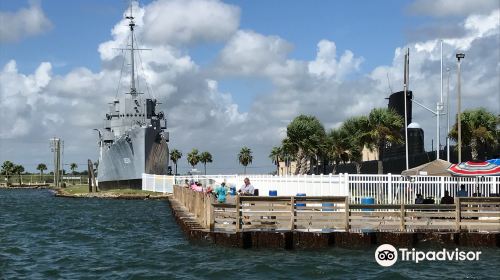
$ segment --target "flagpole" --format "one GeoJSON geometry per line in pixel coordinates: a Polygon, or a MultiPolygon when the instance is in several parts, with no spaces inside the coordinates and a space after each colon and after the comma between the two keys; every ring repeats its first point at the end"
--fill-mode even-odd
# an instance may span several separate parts
{"type": "Polygon", "coordinates": [[[437,123],[437,128],[436,135],[437,133],[436,139],[437,137],[436,146],[437,144],[436,155],[436,159],[440,159],[440,117],[441,105],[443,101],[443,42],[441,39],[441,48],[440,77],[440,101],[438,101],[436,109],[437,123]]]}
{"type": "Polygon", "coordinates": [[[409,168],[409,164],[408,145],[408,132],[407,128],[408,124],[407,125],[408,120],[407,111],[407,92],[409,81],[409,48],[407,48],[407,51],[405,55],[404,76],[404,118],[405,140],[405,150],[406,166],[406,170],[410,169],[409,168]]]}

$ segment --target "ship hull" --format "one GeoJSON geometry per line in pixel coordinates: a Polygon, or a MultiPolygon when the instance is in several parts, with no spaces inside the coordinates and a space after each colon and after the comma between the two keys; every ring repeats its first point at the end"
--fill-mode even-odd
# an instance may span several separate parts
{"type": "Polygon", "coordinates": [[[142,188],[142,173],[166,175],[168,171],[168,146],[166,140],[161,137],[161,131],[157,130],[152,127],[138,127],[132,129],[127,133],[108,146],[104,146],[101,152],[97,175],[99,188],[103,190],[112,189],[121,189],[125,188],[138,189],[142,188]]]}

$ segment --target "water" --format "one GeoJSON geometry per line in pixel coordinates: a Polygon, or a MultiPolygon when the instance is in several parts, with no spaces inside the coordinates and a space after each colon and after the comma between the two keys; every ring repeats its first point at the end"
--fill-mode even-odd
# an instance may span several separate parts
{"type": "Polygon", "coordinates": [[[211,245],[197,245],[189,243],[177,226],[165,201],[137,201],[55,198],[49,191],[37,190],[10,190],[0,189],[0,279],[145,279],[222,279],[321,279],[344,278],[373,279],[436,278],[448,278],[493,279],[499,275],[497,268],[500,263],[500,250],[494,248],[482,249],[481,261],[475,262],[450,262],[396,263],[393,267],[383,268],[376,263],[373,256],[376,247],[364,250],[351,250],[335,248],[319,250],[248,250],[216,247],[211,245]]]}

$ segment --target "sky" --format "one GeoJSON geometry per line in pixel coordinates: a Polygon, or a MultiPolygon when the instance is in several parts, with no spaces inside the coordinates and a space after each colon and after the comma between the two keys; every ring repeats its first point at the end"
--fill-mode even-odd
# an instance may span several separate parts
{"type": "MultiPolygon", "coordinates": [[[[327,130],[338,127],[348,117],[365,114],[375,107],[386,107],[389,92],[402,90],[404,49],[410,48],[410,86],[416,100],[434,109],[440,97],[440,42],[443,41],[444,89],[445,101],[449,67],[450,115],[452,122],[456,113],[457,66],[455,52],[464,52],[466,56],[462,63],[462,109],[483,107],[496,114],[500,112],[500,1],[426,0],[283,1],[157,0],[134,2],[133,7],[137,25],[136,34],[141,47],[153,49],[141,53],[141,78],[148,83],[166,115],[171,147],[181,150],[184,156],[179,163],[179,172],[189,171],[186,155],[193,148],[212,153],[215,162],[207,166],[207,174],[240,174],[244,169],[237,163],[237,153],[244,145],[252,149],[254,158],[248,173],[269,173],[275,169],[268,156],[271,148],[279,144],[286,132],[286,125],[299,114],[309,114],[318,117],[327,130]]],[[[55,0],[25,1],[0,1],[0,162],[10,160],[23,165],[29,171],[34,171],[38,162],[53,167],[49,139],[56,136],[64,140],[64,164],[78,163],[83,171],[87,159],[97,160],[98,154],[96,128],[102,126],[107,107],[117,93],[123,57],[115,48],[126,47],[127,28],[124,16],[130,1],[118,0],[59,1],[55,0]]],[[[414,106],[413,118],[425,131],[426,151],[436,139],[435,119],[427,110],[414,106]]],[[[442,121],[441,143],[445,138],[446,121],[442,121]]]]}

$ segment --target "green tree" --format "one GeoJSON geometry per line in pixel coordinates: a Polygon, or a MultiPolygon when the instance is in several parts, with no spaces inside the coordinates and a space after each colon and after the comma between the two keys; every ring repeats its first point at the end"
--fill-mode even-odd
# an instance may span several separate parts
{"type": "Polygon", "coordinates": [[[206,176],[206,164],[209,163],[213,162],[212,157],[212,155],[208,152],[202,152],[199,157],[200,163],[201,161],[204,165],[204,173],[206,176]]]}
{"type": "Polygon", "coordinates": [[[42,163],[38,164],[36,169],[40,171],[40,181],[42,181],[43,173],[46,169],[47,171],[47,167],[46,164],[42,163]]]}
{"type": "Polygon", "coordinates": [[[296,150],[297,166],[296,174],[307,174],[311,169],[307,162],[311,163],[313,159],[317,161],[320,154],[323,148],[325,141],[326,134],[323,126],[317,118],[313,116],[299,115],[287,126],[287,137],[290,145],[294,146],[293,150],[296,150]]]}
{"type": "Polygon", "coordinates": [[[346,151],[348,160],[352,162],[356,165],[356,170],[358,174],[360,173],[362,158],[362,151],[367,141],[366,136],[369,129],[369,122],[367,116],[356,116],[348,119],[343,123],[340,129],[343,131],[342,136],[346,137],[345,142],[348,145],[346,151]]]}
{"type": "MultiPolygon", "coordinates": [[[[78,167],[79,166],[75,163],[71,163],[70,166],[71,172],[72,170],[72,175],[76,175],[76,170],[78,167]]],[[[72,180],[72,184],[75,185],[75,180],[72,180]]]]}
{"type": "Polygon", "coordinates": [[[199,161],[199,153],[198,149],[193,148],[191,152],[187,154],[187,159],[188,163],[192,166],[193,170],[194,168],[198,163],[199,161]]]}
{"type": "Polygon", "coordinates": [[[244,166],[244,174],[246,174],[246,167],[250,164],[252,163],[253,158],[251,149],[245,146],[243,146],[238,155],[238,160],[240,164],[244,166]]]}
{"type": "Polygon", "coordinates": [[[177,149],[173,149],[170,153],[170,158],[175,165],[175,173],[177,176],[177,166],[178,160],[182,157],[182,153],[178,150],[177,149]]]}
{"type": "Polygon", "coordinates": [[[11,184],[10,183],[10,178],[14,172],[14,167],[15,165],[10,161],[4,161],[1,168],[1,174],[4,175],[7,180],[7,185],[11,184]]]}
{"type": "Polygon", "coordinates": [[[279,164],[282,159],[283,161],[283,154],[282,147],[278,146],[279,147],[273,147],[269,155],[269,157],[272,161],[274,165],[276,165],[277,170],[276,171],[276,175],[280,174],[279,173],[279,164]]]}
{"type": "MultiPolygon", "coordinates": [[[[462,142],[464,146],[470,147],[472,160],[478,160],[479,153],[478,152],[480,144],[487,146],[493,147],[498,144],[500,133],[497,129],[497,127],[500,123],[500,116],[496,116],[483,108],[467,110],[461,113],[461,120],[462,142]]],[[[449,136],[456,141],[458,140],[458,122],[457,119],[451,130],[449,136]]]]}
{"type": "Polygon", "coordinates": [[[383,151],[386,146],[392,144],[402,144],[404,141],[401,131],[404,127],[404,119],[392,109],[382,108],[375,108],[370,113],[368,117],[368,130],[364,136],[364,141],[371,150],[378,149],[379,161],[379,174],[383,173],[382,167],[383,151]]]}
{"type": "Polygon", "coordinates": [[[333,129],[327,134],[326,147],[326,153],[328,160],[335,164],[334,165],[333,174],[335,174],[337,166],[341,163],[345,163],[349,161],[350,157],[350,151],[356,148],[350,140],[350,136],[345,128],[341,127],[342,128],[333,129]]]}
{"type": "Polygon", "coordinates": [[[296,148],[291,141],[287,138],[286,138],[282,140],[281,149],[282,154],[281,156],[285,163],[286,170],[286,174],[290,174],[290,172],[291,162],[295,160],[296,158],[295,156],[297,152],[296,148]]]}
{"type": "Polygon", "coordinates": [[[78,167],[79,166],[75,163],[71,163],[70,166],[71,171],[72,169],[72,174],[74,175],[76,174],[76,170],[78,167]]]}
{"type": "Polygon", "coordinates": [[[19,185],[21,185],[22,184],[21,175],[25,170],[23,166],[21,165],[14,165],[13,170],[13,174],[17,174],[18,175],[19,185]]]}

